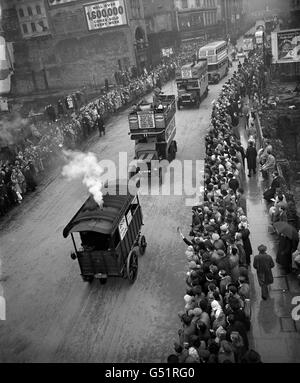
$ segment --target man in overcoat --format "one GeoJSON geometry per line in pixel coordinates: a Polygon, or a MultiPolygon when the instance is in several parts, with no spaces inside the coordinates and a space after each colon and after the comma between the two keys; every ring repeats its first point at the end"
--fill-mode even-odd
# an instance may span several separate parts
{"type": "Polygon", "coordinates": [[[249,141],[249,145],[246,151],[246,155],[248,170],[248,177],[251,177],[251,170],[253,170],[253,173],[256,174],[257,158],[257,151],[255,147],[254,148],[254,143],[251,141],[249,141]]]}
{"type": "Polygon", "coordinates": [[[273,282],[273,278],[272,269],[275,265],[273,260],[271,256],[270,255],[266,253],[267,249],[268,248],[264,245],[260,245],[258,248],[259,254],[254,257],[253,267],[256,268],[258,281],[261,288],[262,295],[262,299],[266,300],[268,296],[269,291],[268,290],[268,285],[272,284],[273,282]]]}

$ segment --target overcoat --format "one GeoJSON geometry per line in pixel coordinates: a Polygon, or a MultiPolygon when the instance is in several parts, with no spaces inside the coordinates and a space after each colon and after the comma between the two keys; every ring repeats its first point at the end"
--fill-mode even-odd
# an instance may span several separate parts
{"type": "Polygon", "coordinates": [[[265,253],[260,253],[254,257],[253,267],[256,268],[258,281],[260,285],[268,285],[273,283],[273,279],[272,268],[275,266],[272,258],[269,254],[265,253]]]}
{"type": "Polygon", "coordinates": [[[248,169],[256,169],[257,153],[256,149],[253,147],[249,146],[246,151],[246,156],[248,169]]]}

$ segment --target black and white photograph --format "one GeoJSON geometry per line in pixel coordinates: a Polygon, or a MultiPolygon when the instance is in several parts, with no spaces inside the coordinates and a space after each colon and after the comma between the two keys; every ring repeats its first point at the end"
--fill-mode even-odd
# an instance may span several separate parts
{"type": "Polygon", "coordinates": [[[105,379],[185,379],[200,381],[199,364],[298,364],[300,358],[300,0],[0,0],[0,364],[96,364],[100,369],[97,377],[105,379]]]}

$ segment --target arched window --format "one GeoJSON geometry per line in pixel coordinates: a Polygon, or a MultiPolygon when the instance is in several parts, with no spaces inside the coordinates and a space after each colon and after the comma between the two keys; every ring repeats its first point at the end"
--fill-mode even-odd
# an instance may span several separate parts
{"type": "Polygon", "coordinates": [[[20,8],[19,11],[19,15],[21,18],[24,17],[24,12],[23,8],[20,8]]]}
{"type": "Polygon", "coordinates": [[[28,15],[31,16],[33,15],[32,9],[29,5],[27,8],[28,15]]]}
{"type": "Polygon", "coordinates": [[[41,15],[39,14],[41,14],[41,9],[40,5],[36,5],[36,10],[37,14],[41,15]]]}

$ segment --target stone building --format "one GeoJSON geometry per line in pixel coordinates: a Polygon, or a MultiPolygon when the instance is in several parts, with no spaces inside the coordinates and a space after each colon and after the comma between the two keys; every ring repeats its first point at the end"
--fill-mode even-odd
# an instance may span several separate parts
{"type": "Polygon", "coordinates": [[[291,22],[291,28],[299,28],[300,26],[300,0],[289,0],[289,7],[291,22]]]}
{"type": "Polygon", "coordinates": [[[181,40],[184,40],[194,38],[208,38],[221,36],[223,31],[222,30],[220,10],[217,0],[175,0],[177,26],[181,40]]]}
{"type": "Polygon", "coordinates": [[[146,28],[149,45],[149,60],[153,66],[158,63],[164,55],[167,55],[174,50],[178,43],[178,39],[177,26],[176,22],[174,0],[143,0],[145,14],[146,28]]]}
{"type": "Polygon", "coordinates": [[[9,0],[10,8],[14,10],[17,18],[20,30],[20,38],[14,38],[14,47],[16,64],[13,85],[13,94],[26,94],[49,89],[74,89],[84,86],[102,86],[107,78],[110,84],[115,82],[115,72],[128,70],[136,66],[138,73],[148,66],[147,57],[148,46],[144,16],[144,10],[142,0],[93,1],[93,3],[86,0],[9,0]]]}
{"type": "Polygon", "coordinates": [[[219,0],[221,8],[222,21],[224,22],[225,26],[225,35],[231,36],[231,39],[236,39],[240,34],[244,32],[245,25],[247,27],[245,23],[245,3],[249,3],[248,1],[238,0],[219,0]]]}

